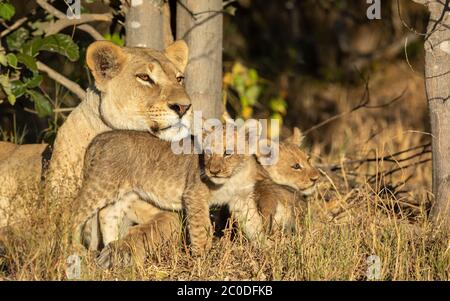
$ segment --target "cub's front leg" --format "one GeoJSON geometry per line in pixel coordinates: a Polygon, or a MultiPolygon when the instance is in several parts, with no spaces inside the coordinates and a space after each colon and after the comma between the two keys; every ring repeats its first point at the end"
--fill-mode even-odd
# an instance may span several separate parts
{"type": "Polygon", "coordinates": [[[211,248],[212,235],[213,235],[211,222],[209,216],[209,207],[210,193],[208,187],[203,182],[188,185],[183,195],[183,204],[185,209],[192,253],[198,255],[211,248]]]}

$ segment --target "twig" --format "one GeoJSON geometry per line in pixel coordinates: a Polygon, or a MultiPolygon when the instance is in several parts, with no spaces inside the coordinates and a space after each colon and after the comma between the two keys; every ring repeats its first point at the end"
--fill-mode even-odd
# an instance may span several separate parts
{"type": "Polygon", "coordinates": [[[404,169],[412,167],[428,162],[432,160],[431,158],[427,158],[429,159],[424,159],[420,161],[407,165],[404,166],[400,166],[394,169],[390,170],[389,171],[380,173],[376,175],[372,175],[372,176],[368,181],[369,183],[374,181],[375,180],[377,176],[384,177],[386,177],[404,169]]]}
{"type": "MultiPolygon", "coordinates": [[[[404,20],[401,11],[401,9],[399,0],[397,0],[397,6],[398,12],[400,19],[402,22],[403,26],[409,30],[411,32],[417,35],[424,36],[426,36],[426,33],[421,33],[417,31],[413,28],[408,25],[404,20]]],[[[426,5],[425,2],[421,1],[417,1],[413,0],[415,2],[424,5],[426,5]]]]}
{"type": "Polygon", "coordinates": [[[427,143],[421,145],[412,147],[408,149],[400,151],[390,155],[379,158],[369,158],[354,160],[346,160],[341,163],[327,166],[322,166],[332,170],[336,170],[341,169],[341,164],[349,165],[350,164],[360,164],[372,162],[386,161],[387,162],[395,163],[407,161],[415,158],[421,155],[426,154],[431,152],[429,148],[431,145],[431,143],[427,143]],[[423,149],[418,153],[416,153],[406,158],[400,159],[394,159],[403,154],[416,150],[418,149],[423,149]]]}
{"type": "Polygon", "coordinates": [[[407,90],[406,87],[399,96],[395,97],[389,101],[385,103],[378,105],[371,105],[373,106],[368,105],[370,102],[370,95],[369,84],[368,80],[366,80],[364,92],[360,102],[350,110],[331,117],[315,125],[303,132],[305,136],[306,135],[311,132],[333,121],[343,117],[356,111],[363,108],[370,109],[377,109],[387,107],[391,105],[399,100],[403,97],[407,90]]]}
{"type": "Polygon", "coordinates": [[[61,113],[70,112],[74,110],[76,108],[71,107],[73,108],[59,108],[53,109],[53,112],[57,113],[61,113]]]}
{"type": "Polygon", "coordinates": [[[98,21],[108,22],[112,20],[112,15],[110,14],[82,14],[79,19],[72,19],[62,18],[58,20],[49,26],[46,30],[46,35],[51,35],[59,32],[65,28],[71,26],[81,25],[86,23],[98,21]]]}
{"type": "Polygon", "coordinates": [[[67,78],[53,69],[43,63],[39,61],[37,63],[38,70],[47,73],[48,76],[65,87],[76,95],[80,100],[84,100],[86,96],[86,92],[76,83],[67,78]]]}
{"type": "Polygon", "coordinates": [[[23,17],[18,20],[12,25],[10,26],[6,29],[0,33],[0,38],[2,38],[10,33],[21,26],[24,23],[29,19],[27,17],[23,17]]]}
{"type": "Polygon", "coordinates": [[[408,39],[410,42],[414,42],[418,40],[418,36],[412,33],[408,33],[402,38],[400,38],[387,46],[366,56],[359,57],[354,60],[349,62],[350,65],[359,68],[357,69],[362,69],[374,61],[382,59],[390,59],[396,56],[403,48],[404,44],[404,40],[408,39]]]}
{"type": "MultiPolygon", "coordinates": [[[[51,5],[45,0],[36,0],[37,4],[40,6],[45,10],[57,18],[61,20],[65,20],[64,19],[68,20],[66,15],[51,5]]],[[[95,28],[88,24],[83,24],[77,27],[79,28],[79,29],[84,31],[89,34],[96,40],[101,40],[105,39],[103,37],[95,28]]]]}

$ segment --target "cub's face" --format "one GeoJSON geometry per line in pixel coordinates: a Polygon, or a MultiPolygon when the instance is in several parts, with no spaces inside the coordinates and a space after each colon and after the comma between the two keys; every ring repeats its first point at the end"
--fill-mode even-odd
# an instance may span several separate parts
{"type": "Polygon", "coordinates": [[[263,167],[269,174],[272,180],[278,184],[288,186],[298,191],[304,195],[309,195],[313,193],[318,180],[320,176],[320,174],[316,168],[311,164],[309,156],[304,153],[300,147],[301,139],[301,135],[299,130],[295,127],[293,136],[280,143],[279,148],[279,158],[276,164],[272,165],[264,165],[263,167]]]}
{"type": "Polygon", "coordinates": [[[220,185],[225,183],[229,179],[239,172],[250,158],[248,155],[240,154],[237,153],[237,148],[236,143],[229,143],[228,148],[226,136],[224,133],[221,137],[206,139],[204,145],[204,171],[209,180],[214,183],[220,185]]]}
{"type": "Polygon", "coordinates": [[[191,102],[183,85],[183,72],[186,66],[188,58],[188,50],[186,44],[182,41],[175,42],[163,52],[145,48],[132,48],[120,47],[106,41],[99,41],[90,45],[87,52],[87,63],[95,79],[96,85],[101,92],[100,114],[104,122],[114,129],[123,129],[143,131],[148,131],[162,140],[177,141],[188,135],[191,124],[192,112],[191,102]]]}

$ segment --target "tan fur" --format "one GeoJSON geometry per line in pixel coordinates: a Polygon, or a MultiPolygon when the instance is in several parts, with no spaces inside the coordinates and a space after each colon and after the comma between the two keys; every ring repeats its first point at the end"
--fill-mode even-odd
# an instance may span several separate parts
{"type": "Polygon", "coordinates": [[[97,87],[101,93],[100,113],[104,121],[113,129],[123,129],[147,131],[164,140],[178,140],[187,135],[191,120],[191,103],[183,86],[183,73],[187,63],[188,51],[186,44],[182,41],[178,41],[168,47],[164,53],[152,49],[142,48],[123,48],[106,41],[99,41],[90,45],[87,51],[87,63],[95,78],[97,87]]]}
{"type": "Polygon", "coordinates": [[[32,201],[28,198],[36,199],[38,194],[39,182],[41,178],[42,159],[42,155],[47,146],[46,144],[24,145],[20,146],[0,141],[0,228],[12,223],[16,222],[23,217],[28,201],[32,201]],[[11,202],[14,198],[15,202],[11,202]]]}
{"type": "MultiPolygon", "coordinates": [[[[185,125],[189,122],[191,108],[187,110],[181,119],[176,111],[181,106],[182,111],[191,105],[182,85],[182,74],[187,63],[188,49],[183,41],[176,41],[163,52],[149,49],[120,47],[108,42],[102,41],[91,44],[88,50],[87,61],[93,72],[99,92],[88,90],[86,97],[71,113],[59,130],[54,144],[51,162],[45,178],[45,197],[54,202],[70,200],[75,196],[80,186],[84,155],[89,144],[96,135],[111,130],[111,126],[120,129],[136,129],[148,131],[161,138],[169,140],[176,139],[184,134],[185,129],[177,125],[171,130],[163,130],[167,126],[181,123],[185,125]],[[150,86],[136,78],[138,73],[147,73],[155,77],[155,85],[150,86]],[[151,71],[147,70],[150,65],[155,66],[151,71]],[[104,114],[100,116],[99,106],[104,114]]],[[[17,200],[22,199],[21,195],[25,190],[36,195],[41,177],[41,168],[42,152],[45,146],[40,144],[15,147],[6,143],[0,143],[0,182],[5,183],[0,190],[0,207],[18,214],[8,218],[0,211],[0,227],[7,222],[16,222],[25,217],[15,208],[23,206],[17,200]]]]}
{"type": "MultiPolygon", "coordinates": [[[[208,246],[211,227],[209,219],[209,205],[220,203],[225,204],[231,200],[238,199],[252,191],[252,179],[247,168],[243,168],[248,164],[256,164],[255,160],[232,160],[237,163],[226,175],[222,173],[220,185],[215,184],[208,176],[206,180],[202,175],[203,168],[201,160],[202,156],[192,155],[175,155],[170,148],[170,143],[159,140],[146,133],[130,131],[115,131],[102,134],[96,137],[86,153],[83,185],[75,204],[74,212],[76,210],[75,226],[77,227],[75,240],[81,243],[82,228],[85,223],[100,210],[121,201],[125,195],[136,194],[142,199],[161,209],[168,211],[179,211],[185,208],[189,234],[194,252],[202,251],[208,246]]],[[[206,156],[204,163],[207,168],[216,160],[211,156],[206,156]]],[[[117,216],[116,224],[121,221],[122,217],[117,216]]],[[[114,230],[113,227],[106,230],[114,230]]]]}
{"type": "Polygon", "coordinates": [[[304,209],[306,204],[304,196],[310,195],[314,190],[320,175],[317,169],[311,164],[309,156],[301,149],[301,143],[303,138],[299,129],[294,127],[294,132],[292,136],[288,138],[279,145],[279,159],[276,164],[263,167],[270,176],[270,180],[266,179],[257,182],[255,186],[254,199],[264,220],[266,233],[282,230],[289,232],[295,230],[296,222],[296,218],[304,209]]]}
{"type": "MultiPolygon", "coordinates": [[[[211,227],[209,217],[209,205],[228,204],[242,214],[242,219],[248,219],[248,210],[233,205],[242,203],[237,200],[245,199],[252,191],[255,178],[257,174],[257,163],[253,157],[234,154],[230,156],[217,155],[176,155],[171,151],[169,143],[157,139],[146,133],[130,131],[115,131],[102,134],[96,137],[86,153],[83,185],[74,209],[76,213],[75,224],[77,228],[75,234],[75,242],[82,242],[82,229],[88,220],[100,211],[100,219],[106,215],[112,218],[100,222],[102,238],[108,237],[108,241],[103,241],[104,246],[110,243],[113,237],[120,238],[119,224],[124,220],[122,215],[113,216],[108,213],[102,214],[101,212],[114,204],[113,213],[132,209],[131,204],[125,205],[123,201],[125,195],[135,194],[152,205],[166,211],[176,211],[185,210],[190,239],[194,252],[203,251],[208,244],[211,227]],[[220,170],[212,174],[210,168],[217,165],[220,170]]],[[[254,203],[253,214],[258,215],[256,205],[254,203]]],[[[248,236],[256,240],[254,233],[248,236]]]]}
{"type": "Polygon", "coordinates": [[[109,268],[111,264],[124,266],[131,263],[131,255],[134,256],[135,261],[142,264],[147,255],[153,253],[157,248],[170,243],[176,243],[180,239],[182,232],[182,223],[179,214],[175,212],[166,212],[162,211],[149,217],[148,222],[132,227],[123,239],[111,242],[101,253],[97,259],[97,263],[104,268],[109,268]]]}
{"type": "MultiPolygon", "coordinates": [[[[319,174],[310,163],[308,158],[299,146],[300,140],[295,134],[282,143],[280,149],[280,158],[275,166],[263,167],[258,164],[253,156],[233,154],[229,155],[223,154],[226,149],[226,143],[221,144],[223,148],[213,152],[209,149],[205,149],[205,174],[210,181],[219,185],[208,187],[215,192],[210,205],[220,205],[227,204],[247,237],[253,241],[264,241],[264,232],[268,233],[280,229],[288,231],[294,230],[296,218],[305,204],[301,196],[303,192],[294,190],[300,187],[305,187],[304,193],[310,192],[311,184],[315,185],[319,174]],[[291,179],[282,179],[283,185],[276,184],[271,178],[272,174],[277,175],[278,179],[284,174],[291,179]],[[297,163],[302,164],[302,169],[291,173],[292,165],[297,163]],[[290,186],[284,186],[286,182],[290,186]]],[[[154,228],[141,225],[138,232],[129,233],[121,240],[116,241],[102,251],[100,258],[102,266],[107,267],[112,263],[111,253],[115,253],[119,257],[129,257],[130,248],[134,250],[135,259],[142,261],[145,253],[142,248],[143,244],[150,245],[157,245],[166,242],[165,237],[154,234],[154,228]],[[132,241],[139,241],[138,245],[132,245],[132,241]],[[124,252],[122,255],[116,253],[124,252]],[[146,234],[145,229],[149,230],[146,234]]],[[[181,229],[181,221],[176,222],[172,215],[170,219],[171,225],[176,225],[171,229],[181,229]]],[[[146,219],[150,224],[154,223],[152,215],[147,215],[146,219]]],[[[165,232],[170,234],[170,229],[158,229],[165,232]]],[[[164,221],[159,220],[160,227],[164,226],[164,221]]],[[[213,140],[211,147],[212,150],[216,145],[213,140]]],[[[102,210],[112,210],[107,207],[102,210]]],[[[138,208],[129,210],[138,211],[138,208]]]]}

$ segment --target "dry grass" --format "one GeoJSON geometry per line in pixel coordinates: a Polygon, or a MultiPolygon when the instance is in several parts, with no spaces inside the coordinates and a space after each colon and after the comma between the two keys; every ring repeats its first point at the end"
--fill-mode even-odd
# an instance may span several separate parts
{"type": "MultiPolygon", "coordinates": [[[[145,265],[107,271],[97,268],[91,256],[87,255],[82,258],[82,279],[118,279],[122,280],[151,279],[155,280],[170,279],[193,280],[197,279],[318,280],[366,280],[367,256],[378,255],[381,261],[381,280],[448,280],[450,276],[450,242],[448,237],[431,231],[427,219],[431,198],[431,162],[416,163],[430,158],[430,153],[424,153],[410,160],[401,161],[412,153],[397,155],[394,162],[381,158],[430,141],[425,127],[427,116],[423,79],[403,65],[380,70],[371,79],[371,100],[373,104],[382,103],[398,95],[407,87],[404,99],[388,108],[358,111],[312,134],[312,151],[321,165],[326,167],[332,163],[340,166],[332,171],[324,168],[325,175],[317,193],[309,202],[308,211],[299,221],[302,230],[295,235],[278,237],[274,247],[267,250],[252,247],[239,233],[232,241],[229,229],[223,238],[216,239],[212,250],[202,258],[191,258],[180,244],[174,243],[154,253],[145,265]],[[372,162],[359,165],[345,163],[348,159],[379,158],[372,162]],[[396,168],[397,172],[387,175],[382,173],[396,168]]],[[[27,220],[20,224],[12,225],[5,235],[9,238],[0,278],[20,280],[65,280],[66,258],[74,252],[67,243],[69,216],[60,206],[30,200],[28,207],[27,220]]],[[[303,106],[314,106],[313,96],[321,92],[322,99],[333,99],[337,112],[347,112],[359,99],[363,89],[346,89],[337,86],[319,87],[320,92],[303,93],[303,106]]],[[[305,109],[292,106],[291,111],[305,109]]],[[[64,204],[67,200],[60,200],[58,204],[64,204]]],[[[320,114],[311,110],[309,114],[320,114]]]]}
{"type": "MultiPolygon", "coordinates": [[[[202,258],[192,258],[185,251],[181,244],[174,244],[155,252],[145,265],[107,271],[97,268],[92,256],[86,254],[82,261],[82,279],[121,280],[151,279],[155,280],[170,279],[184,280],[213,279],[304,280],[357,280],[366,279],[367,257],[374,254],[381,258],[381,280],[448,280],[450,276],[450,252],[448,242],[445,237],[433,235],[422,215],[417,216],[413,222],[406,217],[402,218],[397,212],[385,205],[386,201],[370,197],[360,199],[357,207],[345,212],[345,218],[338,221],[330,219],[326,203],[318,197],[310,202],[308,213],[300,222],[302,230],[293,236],[282,236],[277,239],[274,247],[269,250],[264,250],[253,247],[239,234],[232,240],[228,230],[225,236],[215,241],[213,249],[202,258]]],[[[51,221],[65,218],[53,212],[44,219],[37,217],[44,212],[35,213],[36,218],[19,226],[14,227],[13,240],[9,242],[7,258],[8,269],[2,272],[1,277],[7,279],[26,280],[65,280],[66,258],[73,252],[66,242],[67,232],[62,234],[56,230],[51,221]]]]}

